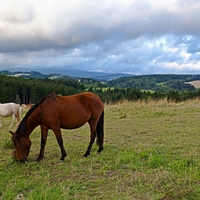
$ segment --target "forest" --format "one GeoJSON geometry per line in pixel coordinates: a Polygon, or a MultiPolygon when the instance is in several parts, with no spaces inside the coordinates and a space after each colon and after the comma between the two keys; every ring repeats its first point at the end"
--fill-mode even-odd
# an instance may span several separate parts
{"type": "Polygon", "coordinates": [[[21,77],[15,77],[4,75],[0,75],[0,86],[1,84],[0,93],[1,93],[0,100],[1,103],[13,101],[19,101],[16,103],[25,104],[34,103],[38,101],[44,96],[51,93],[54,93],[62,95],[68,95],[81,92],[85,90],[85,85],[81,84],[76,81],[72,81],[69,79],[57,79],[53,80],[49,79],[41,79],[29,78],[29,79],[21,77]]]}
{"type": "Polygon", "coordinates": [[[86,91],[90,91],[95,93],[99,95],[105,103],[114,103],[119,102],[124,100],[133,101],[138,101],[143,100],[147,102],[150,99],[158,100],[162,99],[167,98],[168,101],[173,101],[178,102],[183,101],[189,99],[200,98],[200,90],[189,84],[185,84],[185,81],[197,80],[200,77],[194,76],[185,75],[185,77],[181,76],[181,80],[179,76],[158,75],[152,75],[150,80],[148,76],[132,77],[125,77],[110,81],[106,82],[99,82],[101,81],[85,78],[75,78],[63,77],[55,79],[43,78],[35,78],[19,77],[9,76],[4,74],[0,74],[0,85],[1,83],[0,92],[0,103],[11,102],[15,102],[21,104],[26,104],[35,103],[41,99],[44,96],[51,93],[55,93],[59,95],[69,95],[86,91]],[[137,81],[129,81],[135,79],[137,81]],[[135,86],[132,84],[135,83],[135,86]],[[127,83],[131,83],[128,85],[127,83]]]}
{"type": "Polygon", "coordinates": [[[114,80],[112,80],[107,83],[109,87],[116,86],[114,87],[127,88],[137,88],[143,90],[151,90],[155,91],[166,92],[172,90],[176,90],[180,91],[187,90],[195,90],[194,86],[185,83],[196,80],[200,80],[200,75],[183,75],[169,74],[161,75],[163,74],[158,74],[156,75],[142,75],[126,77],[122,77],[114,80]]]}

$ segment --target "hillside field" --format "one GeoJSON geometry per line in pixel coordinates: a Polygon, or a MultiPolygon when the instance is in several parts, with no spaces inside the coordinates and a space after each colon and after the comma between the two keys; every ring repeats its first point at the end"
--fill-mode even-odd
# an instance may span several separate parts
{"type": "MultiPolygon", "coordinates": [[[[12,148],[9,147],[11,135],[7,130],[11,122],[11,117],[2,118],[2,126],[0,130],[0,198],[2,200],[20,199],[33,200],[58,200],[74,199],[97,200],[103,199],[122,200],[151,200],[200,199],[200,102],[198,98],[197,100],[187,101],[179,103],[167,103],[167,101],[133,102],[124,102],[113,105],[105,105],[105,147],[101,154],[97,154],[97,145],[93,146],[90,157],[85,158],[81,157],[86,150],[89,140],[89,128],[87,124],[77,130],[62,130],[64,143],[65,148],[68,154],[64,162],[59,161],[60,155],[60,150],[54,135],[51,130],[48,136],[44,159],[38,163],[35,160],[39,152],[40,142],[40,127],[36,128],[30,136],[32,144],[28,163],[19,163],[12,160],[11,156],[12,148]]],[[[13,126],[11,130],[15,130],[17,126],[13,126]]],[[[25,116],[25,111],[21,114],[25,116]]]]}
{"type": "Polygon", "coordinates": [[[187,83],[192,85],[196,88],[199,89],[200,87],[200,80],[194,80],[196,81],[187,82],[187,83]]]}

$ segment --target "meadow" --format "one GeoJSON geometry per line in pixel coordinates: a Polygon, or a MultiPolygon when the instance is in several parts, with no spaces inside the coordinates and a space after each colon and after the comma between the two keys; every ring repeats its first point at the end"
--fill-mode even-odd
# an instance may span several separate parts
{"type": "MultiPolygon", "coordinates": [[[[40,162],[36,162],[35,160],[39,152],[40,144],[40,131],[39,127],[35,129],[31,135],[32,144],[28,163],[20,163],[13,160],[11,154],[13,150],[10,146],[10,140],[11,136],[8,130],[12,117],[2,118],[2,126],[0,130],[0,199],[5,200],[21,199],[32,200],[58,200],[88,199],[97,200],[101,199],[122,200],[149,200],[200,199],[200,122],[200,101],[198,99],[178,103],[163,101],[135,102],[123,102],[112,105],[105,105],[105,136],[104,149],[99,155],[95,144],[92,149],[91,155],[86,158],[82,157],[87,147],[89,140],[89,128],[87,124],[80,128],[75,130],[62,130],[64,143],[65,148],[68,154],[63,162],[59,161],[60,157],[60,150],[54,135],[51,130],[48,136],[44,159],[40,162]]],[[[15,131],[16,127],[15,124],[10,130],[15,131]]],[[[25,116],[25,111],[21,114],[25,116]]]]}

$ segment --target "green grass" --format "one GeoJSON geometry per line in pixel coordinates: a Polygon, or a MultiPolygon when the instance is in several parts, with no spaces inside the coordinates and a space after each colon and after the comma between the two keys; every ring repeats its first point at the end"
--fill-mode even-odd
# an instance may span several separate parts
{"type": "MultiPolygon", "coordinates": [[[[52,131],[49,132],[45,153],[45,158],[40,162],[34,162],[39,152],[40,142],[40,131],[39,127],[35,129],[31,135],[32,144],[28,163],[23,164],[13,161],[11,157],[10,135],[8,131],[8,127],[11,122],[11,117],[3,118],[0,133],[0,149],[1,153],[0,162],[0,199],[7,200],[18,198],[31,200],[58,199],[90,199],[94,200],[101,199],[128,200],[134,199],[145,200],[200,199],[200,128],[199,124],[200,114],[199,110],[200,106],[199,100],[176,103],[168,103],[165,101],[143,103],[145,102],[124,102],[120,104],[112,105],[105,105],[105,148],[100,155],[96,153],[97,149],[95,144],[88,159],[81,156],[85,153],[89,140],[89,127],[87,125],[75,130],[62,130],[65,148],[68,154],[64,162],[59,162],[60,154],[60,150],[58,146],[54,135],[52,131]]],[[[13,126],[13,131],[17,128],[13,126]]]]}

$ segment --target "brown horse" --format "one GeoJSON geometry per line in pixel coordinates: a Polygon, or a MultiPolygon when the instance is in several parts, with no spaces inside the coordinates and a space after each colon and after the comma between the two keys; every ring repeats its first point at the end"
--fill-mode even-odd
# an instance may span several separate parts
{"type": "Polygon", "coordinates": [[[29,138],[29,136],[34,129],[40,124],[41,130],[41,146],[39,155],[37,161],[43,160],[44,154],[44,150],[47,138],[48,129],[52,129],[56,137],[61,150],[61,156],[60,160],[64,160],[66,156],[66,152],[63,145],[63,141],[61,133],[61,128],[66,129],[75,129],[80,127],[88,122],[90,126],[90,142],[86,152],[83,156],[87,157],[89,155],[96,136],[97,136],[98,152],[100,152],[103,150],[104,130],[104,105],[100,98],[96,94],[89,92],[82,93],[69,96],[58,96],[54,94],[51,94],[43,98],[37,103],[33,105],[22,120],[15,133],[10,131],[12,135],[12,139],[15,149],[15,156],[19,161],[23,162],[27,161],[31,145],[31,141],[29,138]]]}

